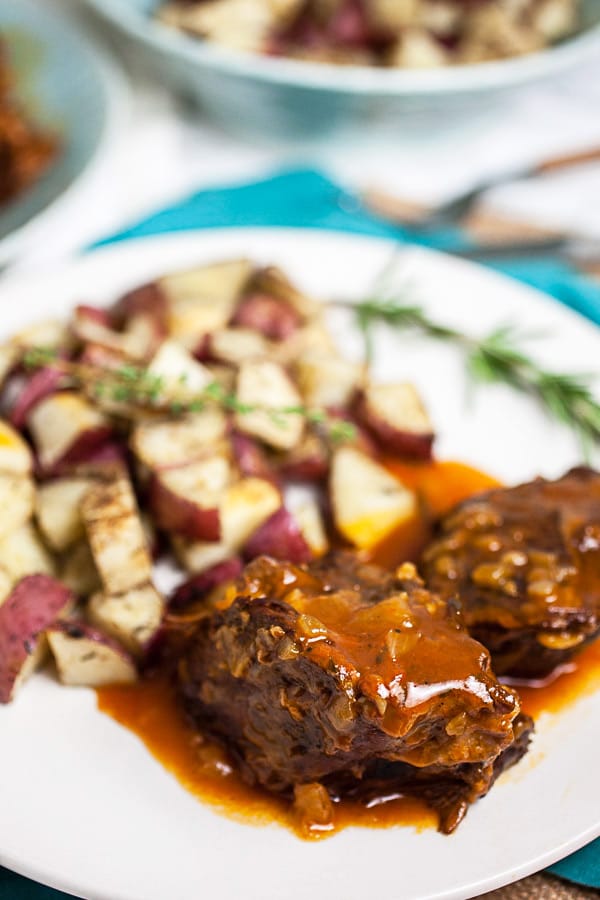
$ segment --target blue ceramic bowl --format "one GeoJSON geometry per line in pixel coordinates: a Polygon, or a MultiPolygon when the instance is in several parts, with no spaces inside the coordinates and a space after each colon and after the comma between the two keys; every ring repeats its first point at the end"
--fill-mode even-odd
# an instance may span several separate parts
{"type": "Polygon", "coordinates": [[[339,66],[265,57],[229,50],[180,33],[153,20],[152,14],[159,0],[87,0],[90,5],[142,47],[163,76],[195,98],[211,116],[238,133],[293,138],[319,137],[349,127],[355,134],[379,124],[405,129],[414,127],[433,133],[445,124],[454,127],[474,111],[493,108],[494,101],[521,85],[557,76],[594,54],[600,57],[600,0],[585,0],[579,34],[542,52],[510,60],[432,70],[388,70],[372,67],[339,66]]]}
{"type": "Polygon", "coordinates": [[[0,0],[0,34],[8,43],[11,66],[16,71],[16,92],[33,121],[57,134],[62,147],[56,159],[43,176],[15,200],[0,207],[0,262],[6,263],[22,249],[27,230],[63,196],[83,175],[107,138],[113,110],[113,73],[91,45],[63,19],[32,0],[0,0]]]}

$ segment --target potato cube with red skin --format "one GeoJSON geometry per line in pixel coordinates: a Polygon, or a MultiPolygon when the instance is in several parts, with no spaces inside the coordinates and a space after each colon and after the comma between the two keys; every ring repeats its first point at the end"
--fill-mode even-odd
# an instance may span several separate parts
{"type": "Polygon", "coordinates": [[[115,325],[115,320],[110,309],[87,304],[78,304],[73,313],[71,319],[71,329],[78,335],[78,326],[83,323],[84,327],[87,322],[92,322],[110,329],[115,325]]]}
{"type": "Polygon", "coordinates": [[[32,435],[42,469],[49,472],[59,464],[69,461],[74,462],[85,456],[87,452],[108,440],[112,430],[108,419],[100,412],[82,395],[74,391],[65,391],[48,396],[36,405],[29,415],[27,423],[32,435]]]}
{"type": "Polygon", "coordinates": [[[203,336],[218,329],[226,327],[233,315],[239,298],[253,271],[253,267],[249,261],[243,259],[224,262],[175,273],[159,279],[157,283],[167,302],[167,322],[169,334],[187,348],[194,350],[203,336]]]}
{"type": "Polygon", "coordinates": [[[108,476],[115,477],[118,473],[127,476],[128,470],[127,449],[119,440],[111,439],[87,449],[82,447],[77,455],[78,458],[71,461],[67,458],[64,462],[54,468],[51,474],[58,477],[88,478],[92,480],[106,480],[108,476]]]}
{"type": "Polygon", "coordinates": [[[270,351],[270,343],[259,332],[239,327],[219,330],[212,333],[209,338],[208,347],[210,358],[236,367],[246,360],[268,356],[270,351]]]}
{"type": "Polygon", "coordinates": [[[81,342],[95,344],[107,350],[122,354],[125,358],[138,361],[144,359],[150,349],[146,334],[125,331],[121,332],[112,329],[109,312],[85,306],[77,306],[71,321],[74,333],[81,342]]]}
{"type": "Polygon", "coordinates": [[[195,575],[177,587],[170,599],[170,607],[179,609],[204,600],[216,590],[233,581],[240,575],[243,569],[242,560],[236,556],[218,563],[195,575]]]}
{"type": "Polygon", "coordinates": [[[357,402],[356,413],[359,420],[368,430],[383,449],[401,455],[423,459],[431,459],[434,436],[433,427],[418,392],[411,383],[397,383],[395,384],[372,384],[367,386],[357,402]]]}
{"type": "Polygon", "coordinates": [[[305,563],[310,561],[313,556],[312,552],[293,514],[286,507],[281,507],[251,535],[244,548],[244,557],[248,560],[264,555],[280,560],[296,563],[305,563]]]}
{"type": "Polygon", "coordinates": [[[19,348],[13,344],[0,345],[0,386],[3,386],[9,376],[20,360],[21,352],[19,348]]]}
{"type": "Polygon", "coordinates": [[[66,477],[52,480],[38,486],[36,501],[36,519],[41,532],[47,544],[55,551],[63,551],[85,536],[80,506],[84,496],[93,484],[92,479],[80,477],[66,477]]]}
{"type": "Polygon", "coordinates": [[[0,541],[9,533],[22,527],[31,517],[33,513],[35,498],[35,488],[32,479],[27,475],[19,475],[7,474],[0,472],[0,541]]]}
{"type": "Polygon", "coordinates": [[[138,675],[134,660],[118,642],[88,625],[78,621],[56,623],[47,632],[48,643],[55,661],[60,680],[64,685],[97,687],[115,684],[127,684],[136,682],[138,675]]]}
{"type": "Polygon", "coordinates": [[[92,624],[99,628],[102,632],[115,639],[136,657],[141,657],[159,630],[164,610],[164,599],[152,584],[146,584],[119,595],[111,595],[101,592],[95,594],[91,597],[87,607],[87,614],[92,624]]]}
{"type": "Polygon", "coordinates": [[[336,407],[343,408],[349,405],[362,379],[364,368],[362,364],[355,363],[332,354],[307,353],[298,360],[295,367],[298,384],[306,405],[321,408],[336,407]]]}
{"type": "Polygon", "coordinates": [[[316,354],[320,356],[337,356],[337,350],[331,335],[321,318],[317,317],[306,325],[300,328],[285,341],[275,345],[271,357],[284,366],[290,366],[305,355],[316,354]]]}
{"type": "Polygon", "coordinates": [[[29,446],[19,433],[9,424],[5,421],[0,419],[0,471],[8,474],[24,476],[30,474],[33,468],[33,457],[29,446]]]}
{"type": "Polygon", "coordinates": [[[329,451],[326,441],[318,434],[309,429],[298,444],[284,454],[279,455],[277,461],[277,471],[286,480],[312,483],[316,483],[325,479],[329,470],[329,451]]]}
{"type": "Polygon", "coordinates": [[[109,593],[123,593],[152,579],[152,563],[134,494],[130,482],[125,478],[119,477],[110,481],[100,482],[89,489],[82,501],[81,507],[83,520],[93,556],[105,590],[109,593]]]}
{"type": "Polygon", "coordinates": [[[265,448],[252,438],[237,431],[232,431],[230,438],[234,457],[241,475],[261,478],[277,484],[278,479],[270,459],[265,448]]]}
{"type": "Polygon", "coordinates": [[[222,540],[232,553],[237,552],[246,542],[252,533],[270,517],[283,504],[279,490],[270,482],[259,478],[249,477],[243,478],[229,486],[221,503],[220,510],[222,540]]]}
{"type": "Polygon", "coordinates": [[[283,504],[279,490],[270,482],[260,478],[248,477],[235,482],[228,487],[219,509],[221,528],[221,538],[219,542],[205,542],[191,541],[181,537],[175,537],[173,542],[176,555],[186,569],[193,573],[202,572],[219,563],[237,554],[255,531],[283,504]]]}
{"type": "Polygon", "coordinates": [[[153,519],[150,512],[147,508],[143,508],[140,513],[140,519],[147,547],[151,556],[154,561],[158,558],[161,552],[161,540],[156,528],[156,524],[153,519]]]}
{"type": "Polygon", "coordinates": [[[247,361],[241,366],[238,375],[236,395],[239,405],[251,407],[259,407],[247,412],[237,412],[236,417],[236,426],[240,431],[249,434],[278,449],[290,449],[300,441],[304,428],[304,417],[301,413],[285,411],[303,407],[303,402],[299,392],[283,367],[267,359],[247,361]]]}
{"type": "Polygon", "coordinates": [[[242,300],[235,313],[232,324],[262,335],[269,340],[278,341],[283,341],[290,337],[301,325],[302,321],[299,315],[293,307],[274,296],[265,293],[253,292],[242,300]]]}
{"type": "Polygon", "coordinates": [[[172,397],[181,400],[197,397],[202,394],[212,382],[212,374],[182,346],[174,341],[168,340],[163,342],[147,368],[148,375],[159,380],[161,396],[168,398],[172,397]]]}
{"type": "Polygon", "coordinates": [[[310,550],[312,558],[317,558],[324,555],[329,550],[329,543],[319,505],[314,498],[306,497],[301,502],[291,505],[293,514],[302,535],[310,550]]]}
{"type": "Polygon", "coordinates": [[[234,368],[228,365],[213,362],[205,364],[205,368],[210,372],[212,379],[212,383],[219,386],[224,394],[229,394],[234,393],[236,377],[236,372],[234,368]]]}
{"type": "Polygon", "coordinates": [[[292,19],[291,15],[285,16],[282,11],[299,8],[300,0],[281,0],[276,4],[265,4],[251,0],[220,0],[216,3],[183,3],[169,1],[161,5],[158,11],[159,19],[167,26],[177,28],[188,33],[195,33],[210,41],[238,51],[253,52],[260,52],[266,47],[270,34],[284,22],[292,19]]]}
{"type": "Polygon", "coordinates": [[[76,543],[66,551],[59,567],[60,580],[78,597],[87,597],[101,589],[100,577],[87,539],[76,543]]]}
{"type": "Polygon", "coordinates": [[[56,319],[38,320],[12,336],[11,342],[21,348],[40,348],[56,350],[69,348],[72,344],[69,326],[65,321],[56,319]]]}
{"type": "Polygon", "coordinates": [[[44,366],[32,374],[21,387],[10,407],[10,422],[17,428],[23,428],[26,424],[29,416],[35,406],[47,397],[56,393],[65,380],[64,374],[57,366],[44,366]]]}
{"type": "Polygon", "coordinates": [[[322,311],[322,303],[307,295],[294,286],[282,270],[274,266],[269,266],[258,271],[253,278],[251,287],[248,292],[253,291],[276,298],[279,302],[284,303],[295,311],[303,322],[318,317],[322,311]]]}
{"type": "Polygon", "coordinates": [[[415,495],[383,467],[353,447],[343,447],[334,452],[330,480],[331,500],[335,524],[340,534],[359,549],[370,549],[395,530],[415,517],[417,513],[417,503],[415,495]]]}
{"type": "Polygon", "coordinates": [[[227,418],[220,409],[208,408],[198,413],[191,414],[177,420],[143,422],[136,425],[132,433],[130,444],[137,459],[146,467],[157,471],[192,463],[219,448],[226,438],[228,427],[227,418]]]}
{"type": "Polygon", "coordinates": [[[125,326],[130,320],[140,316],[148,316],[154,320],[157,332],[166,338],[167,332],[167,299],[157,282],[150,282],[137,287],[121,296],[110,310],[111,319],[121,326],[125,326]]]}
{"type": "Polygon", "coordinates": [[[67,613],[74,602],[72,594],[57,580],[46,575],[31,575],[20,580],[0,607],[0,702],[9,703],[23,682],[43,660],[45,649],[45,632],[59,617],[67,613]]]}
{"type": "Polygon", "coordinates": [[[167,336],[166,317],[166,302],[157,286],[152,283],[125,294],[110,310],[87,306],[78,306],[75,312],[73,324],[74,330],[80,340],[89,345],[95,345],[108,352],[114,351],[116,355],[138,361],[150,357],[167,336]]]}
{"type": "Polygon", "coordinates": [[[150,313],[139,313],[128,319],[124,333],[131,345],[136,348],[137,355],[142,359],[147,359],[153,355],[167,336],[166,326],[162,327],[160,321],[150,313]]]}
{"type": "Polygon", "coordinates": [[[0,605],[2,605],[9,597],[13,587],[14,581],[4,568],[0,567],[0,605]]]}
{"type": "Polygon", "coordinates": [[[54,560],[45,547],[36,529],[30,521],[9,531],[0,539],[0,565],[15,582],[28,575],[39,574],[54,575],[56,567],[54,560]]]}
{"type": "Polygon", "coordinates": [[[212,541],[218,541],[221,536],[221,528],[219,506],[232,479],[231,465],[226,457],[215,455],[188,465],[170,469],[157,473],[151,479],[149,492],[151,508],[158,526],[164,530],[178,533],[193,539],[212,541]]]}
{"type": "Polygon", "coordinates": [[[230,556],[233,551],[222,541],[217,542],[193,541],[177,535],[173,535],[172,540],[173,547],[177,560],[186,571],[192,574],[203,573],[215,566],[225,562],[230,556]]]}

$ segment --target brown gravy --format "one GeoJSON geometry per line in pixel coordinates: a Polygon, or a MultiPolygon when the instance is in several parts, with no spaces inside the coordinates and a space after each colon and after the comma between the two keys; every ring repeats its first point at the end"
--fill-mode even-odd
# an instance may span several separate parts
{"type": "Polygon", "coordinates": [[[522,702],[522,709],[536,720],[543,713],[557,713],[581,697],[600,689],[600,641],[596,641],[581,652],[572,663],[568,664],[563,671],[556,675],[541,686],[530,686],[514,682],[522,702]]]}
{"type": "MultiPolygon", "coordinates": [[[[274,821],[296,831],[296,824],[289,803],[262,790],[248,786],[231,766],[224,751],[212,742],[203,740],[185,721],[178,708],[173,688],[161,678],[144,680],[133,686],[116,686],[97,689],[98,708],[136,734],[156,759],[192,794],[218,811],[238,821],[256,825],[264,825],[274,821]]],[[[400,798],[368,809],[356,802],[346,801],[336,805],[335,831],[349,825],[383,827],[393,824],[411,825],[418,828],[437,827],[437,817],[423,803],[411,798],[400,798]]],[[[303,831],[300,836],[315,838],[326,836],[324,832],[312,832],[308,835],[303,831]]]]}
{"type": "MultiPolygon", "coordinates": [[[[276,821],[295,831],[295,822],[288,803],[261,790],[252,788],[245,784],[230,764],[224,751],[211,742],[203,740],[185,721],[178,708],[173,690],[162,678],[150,678],[132,686],[105,687],[97,690],[98,708],[137,735],[156,759],[192,794],[237,821],[262,825],[276,821]]],[[[442,514],[463,498],[498,485],[491,477],[461,463],[441,462],[411,464],[394,461],[388,465],[405,483],[418,491],[427,510],[433,517],[442,514]]],[[[525,711],[536,717],[545,712],[557,712],[581,695],[600,688],[600,641],[580,653],[576,661],[550,683],[540,687],[518,687],[525,711]]],[[[410,825],[418,829],[437,826],[437,816],[420,801],[412,798],[385,799],[369,809],[357,802],[345,800],[337,804],[334,832],[351,824],[377,828],[392,825],[410,825]]],[[[425,517],[387,539],[373,556],[379,563],[390,566],[417,556],[429,535],[425,517]]],[[[314,838],[326,836],[322,831],[309,835],[314,838]]]]}

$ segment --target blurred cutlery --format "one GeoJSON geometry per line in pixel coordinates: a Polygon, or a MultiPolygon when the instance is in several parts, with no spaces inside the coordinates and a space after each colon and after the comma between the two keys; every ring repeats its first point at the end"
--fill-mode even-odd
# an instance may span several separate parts
{"type": "Polygon", "coordinates": [[[456,224],[470,212],[476,203],[491,188],[510,183],[600,160],[600,146],[578,152],[552,157],[532,165],[522,166],[516,169],[492,176],[481,181],[466,191],[434,208],[392,195],[377,188],[367,188],[362,195],[363,201],[367,207],[385,218],[418,231],[427,232],[446,225],[456,224]]]}

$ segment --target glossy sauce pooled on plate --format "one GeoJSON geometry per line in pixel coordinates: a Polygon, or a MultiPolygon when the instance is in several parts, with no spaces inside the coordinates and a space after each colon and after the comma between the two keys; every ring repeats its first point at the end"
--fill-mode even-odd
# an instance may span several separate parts
{"type": "MultiPolygon", "coordinates": [[[[150,752],[187,790],[203,802],[210,804],[215,810],[239,821],[254,825],[263,825],[275,821],[297,831],[297,822],[287,802],[258,788],[254,788],[244,782],[224,750],[214,742],[200,737],[198,733],[182,716],[174,689],[164,678],[149,678],[136,685],[106,687],[97,690],[99,709],[138,736],[150,752]]],[[[600,688],[600,647],[593,645],[581,653],[568,672],[559,675],[549,684],[539,687],[518,686],[523,710],[536,719],[544,713],[557,713],[568,704],[600,688]]],[[[410,826],[417,828],[436,828],[437,815],[416,797],[385,795],[367,804],[347,798],[336,804],[335,826],[328,834],[350,825],[367,827],[410,826]]],[[[301,837],[320,838],[324,833],[301,831],[301,837]]]]}

